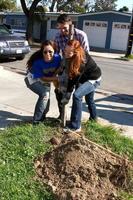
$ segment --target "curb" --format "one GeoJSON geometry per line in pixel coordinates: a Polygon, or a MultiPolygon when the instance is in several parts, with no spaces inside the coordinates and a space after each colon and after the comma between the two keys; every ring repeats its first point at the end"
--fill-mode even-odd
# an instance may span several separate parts
{"type": "Polygon", "coordinates": [[[107,57],[103,55],[100,55],[90,54],[91,56],[96,57],[108,59],[115,59],[122,60],[120,58],[116,57],[107,57]]]}
{"type": "Polygon", "coordinates": [[[99,57],[107,59],[113,59],[126,62],[126,61],[129,62],[133,62],[133,59],[125,59],[121,58],[121,54],[120,56],[118,56],[114,57],[116,56],[112,57],[101,55],[92,54],[94,53],[92,52],[89,54],[94,57],[99,57]]]}

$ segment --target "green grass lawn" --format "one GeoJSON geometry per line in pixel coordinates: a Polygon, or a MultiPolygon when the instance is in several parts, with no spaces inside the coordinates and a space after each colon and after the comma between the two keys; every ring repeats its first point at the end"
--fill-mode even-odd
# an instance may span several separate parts
{"type": "Polygon", "coordinates": [[[103,126],[97,123],[91,123],[89,122],[84,124],[85,132],[86,137],[91,140],[103,146],[108,148],[112,151],[120,155],[124,156],[133,161],[133,140],[130,139],[121,135],[120,132],[113,127],[111,126],[103,126]]]}
{"type": "Polygon", "coordinates": [[[1,143],[0,150],[0,196],[1,194],[0,200],[53,200],[52,195],[38,182],[34,180],[35,174],[33,162],[34,158],[38,155],[44,153],[50,149],[50,145],[47,142],[55,130],[48,126],[41,125],[37,126],[27,125],[20,125],[0,132],[0,145],[1,143]]]}
{"type": "MultiPolygon", "coordinates": [[[[35,178],[34,163],[34,159],[39,155],[41,155],[48,151],[52,148],[48,142],[52,135],[56,135],[61,131],[57,123],[53,122],[47,122],[46,124],[42,124],[37,126],[33,126],[29,124],[25,125],[21,124],[14,127],[11,127],[3,131],[0,131],[0,200],[54,200],[54,198],[47,188],[40,184],[35,178]]],[[[121,136],[119,134],[116,130],[111,127],[107,127],[94,123],[87,123],[83,125],[85,132],[86,137],[93,141],[102,145],[108,147],[113,151],[122,155],[126,155],[133,161],[133,140],[128,139],[121,136]]],[[[121,193],[124,199],[126,195],[126,200],[133,200],[133,196],[125,193],[121,193]]]]}
{"type": "Polygon", "coordinates": [[[133,54],[132,54],[128,56],[129,59],[133,59],[133,54]]]}

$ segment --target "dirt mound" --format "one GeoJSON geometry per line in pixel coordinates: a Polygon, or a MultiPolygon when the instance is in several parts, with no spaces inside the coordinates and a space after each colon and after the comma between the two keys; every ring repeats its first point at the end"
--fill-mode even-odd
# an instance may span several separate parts
{"type": "Polygon", "coordinates": [[[121,187],[126,189],[128,184],[128,188],[133,191],[133,189],[130,183],[128,175],[129,163],[117,156],[103,148],[89,141],[83,137],[81,137],[76,134],[72,134],[63,137],[61,141],[55,149],[41,157],[36,159],[35,164],[36,171],[39,178],[42,182],[50,186],[53,192],[58,200],[112,200],[118,200],[117,193],[117,189],[121,187]]]}

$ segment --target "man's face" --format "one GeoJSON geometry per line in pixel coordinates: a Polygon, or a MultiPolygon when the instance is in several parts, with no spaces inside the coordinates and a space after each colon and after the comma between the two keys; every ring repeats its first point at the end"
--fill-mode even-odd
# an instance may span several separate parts
{"type": "Polygon", "coordinates": [[[64,22],[66,23],[59,23],[58,22],[57,27],[60,31],[62,35],[67,36],[69,35],[69,27],[70,23],[68,22],[64,22]]]}

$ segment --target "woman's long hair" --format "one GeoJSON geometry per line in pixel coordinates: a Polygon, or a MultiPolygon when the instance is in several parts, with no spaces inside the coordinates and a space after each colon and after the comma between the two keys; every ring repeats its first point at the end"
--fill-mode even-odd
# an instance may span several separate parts
{"type": "Polygon", "coordinates": [[[81,65],[84,61],[85,57],[85,52],[83,48],[81,46],[79,41],[75,40],[70,40],[67,44],[67,45],[72,47],[74,50],[74,54],[70,60],[70,63],[69,74],[68,74],[71,79],[75,77],[80,74],[80,69],[81,65]]]}
{"type": "Polygon", "coordinates": [[[53,48],[56,53],[56,46],[54,42],[55,41],[48,40],[44,41],[41,45],[41,46],[40,50],[39,50],[32,54],[30,58],[29,59],[26,64],[28,70],[29,69],[30,70],[34,61],[39,59],[43,58],[43,53],[44,47],[49,45],[53,47],[53,48]]]}

